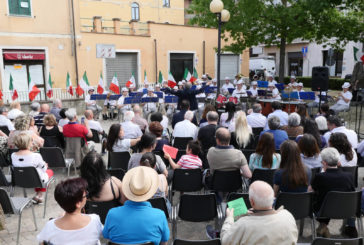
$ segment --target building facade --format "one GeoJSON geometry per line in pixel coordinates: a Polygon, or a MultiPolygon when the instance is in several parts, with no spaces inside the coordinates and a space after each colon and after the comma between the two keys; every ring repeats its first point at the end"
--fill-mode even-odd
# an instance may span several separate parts
{"type": "MultiPolygon", "coordinates": [[[[194,67],[199,75],[207,73],[214,78],[217,60],[215,49],[217,42],[217,29],[195,27],[186,25],[185,6],[188,6],[188,1],[156,0],[131,1],[125,0],[69,0],[65,1],[49,0],[1,0],[0,5],[0,70],[1,88],[5,96],[3,101],[10,102],[11,93],[9,89],[10,73],[13,79],[14,88],[19,92],[19,101],[30,101],[27,94],[29,77],[43,91],[35,100],[46,100],[45,89],[49,74],[51,74],[55,96],[62,99],[77,98],[66,93],[66,77],[69,72],[73,87],[77,86],[78,81],[86,71],[91,86],[96,86],[102,73],[106,88],[110,84],[112,77],[116,74],[120,86],[124,86],[133,73],[139,86],[144,80],[144,74],[148,75],[147,80],[152,83],[156,82],[160,70],[166,80],[170,70],[177,81],[182,79],[185,67],[192,73],[194,67]],[[106,47],[111,47],[116,51],[112,58],[104,58],[100,53],[100,48],[104,51],[106,47]]],[[[249,69],[249,50],[239,55],[233,54],[222,54],[221,61],[221,78],[227,76],[232,77],[239,72],[248,77],[249,69]]]]}

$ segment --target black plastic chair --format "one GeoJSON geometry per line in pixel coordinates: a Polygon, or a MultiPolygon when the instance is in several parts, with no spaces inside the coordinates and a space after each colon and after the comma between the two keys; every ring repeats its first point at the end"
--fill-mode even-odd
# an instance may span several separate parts
{"type": "Polygon", "coordinates": [[[55,182],[55,178],[53,177],[49,178],[48,182],[47,183],[43,183],[39,176],[39,175],[35,167],[12,167],[12,181],[14,185],[14,186],[23,187],[24,197],[27,197],[26,188],[46,188],[45,200],[44,207],[43,218],[45,218],[47,203],[47,199],[49,187],[51,183],[55,182]]]}
{"type": "Polygon", "coordinates": [[[162,210],[165,214],[167,219],[169,219],[169,214],[168,209],[167,207],[165,198],[161,197],[156,197],[158,198],[152,198],[148,200],[151,204],[153,208],[156,208],[162,210]]]}
{"type": "Polygon", "coordinates": [[[358,166],[344,166],[346,167],[341,167],[341,169],[342,171],[351,173],[353,177],[355,187],[357,188],[358,186],[358,166]]]}
{"type": "Polygon", "coordinates": [[[11,175],[6,175],[4,174],[2,169],[0,169],[0,186],[2,186],[7,187],[11,189],[11,194],[12,196],[13,187],[11,185],[11,175]]]}
{"type": "Polygon", "coordinates": [[[62,149],[61,149],[57,147],[41,147],[40,149],[40,153],[44,161],[47,162],[49,168],[67,168],[67,175],[69,178],[70,174],[70,169],[73,164],[74,167],[75,175],[77,175],[77,171],[74,159],[65,159],[63,153],[62,149]]]}
{"type": "Polygon", "coordinates": [[[205,222],[210,221],[215,219],[215,222],[218,222],[218,219],[221,219],[221,213],[217,207],[216,198],[215,194],[209,193],[211,194],[200,194],[196,195],[192,194],[182,194],[180,197],[180,202],[178,206],[173,207],[172,216],[172,237],[174,241],[177,235],[177,220],[178,216],[181,220],[192,222],[205,222]]]}
{"type": "Polygon", "coordinates": [[[233,192],[235,193],[229,193],[227,197],[227,202],[229,202],[235,200],[239,198],[243,198],[247,208],[249,209],[252,208],[250,202],[249,198],[249,194],[247,193],[239,193],[233,192]]]}
{"type": "Polygon", "coordinates": [[[131,157],[129,152],[109,152],[108,155],[108,168],[120,168],[127,172],[128,169],[128,165],[130,158],[131,157]]]}
{"type": "Polygon", "coordinates": [[[165,158],[164,157],[164,152],[162,151],[153,151],[153,152],[156,156],[158,155],[163,161],[167,168],[170,164],[169,163],[169,160],[165,158]]]}
{"type": "Polygon", "coordinates": [[[316,175],[317,174],[321,172],[321,167],[317,167],[315,168],[311,168],[311,183],[313,183],[313,181],[316,175]]]}
{"type": "Polygon", "coordinates": [[[97,130],[93,129],[91,129],[92,133],[93,136],[91,138],[87,138],[87,141],[92,141],[96,143],[100,143],[101,142],[100,139],[99,132],[97,130]]]}
{"type": "Polygon", "coordinates": [[[105,222],[106,217],[109,210],[115,207],[121,206],[121,204],[117,204],[114,200],[102,202],[99,202],[87,200],[85,207],[86,213],[89,214],[96,214],[100,216],[100,219],[103,225],[105,222]]]}
{"type": "MultiPolygon", "coordinates": [[[[313,215],[313,192],[297,193],[290,193],[280,192],[276,200],[275,206],[276,210],[282,206],[292,214],[296,220],[300,220],[300,228],[299,235],[303,236],[302,235],[304,226],[304,218],[309,217],[312,219],[313,215]]],[[[311,224],[312,233],[316,232],[315,231],[315,227],[313,225],[313,221],[311,224]]]]}
{"type": "Polygon", "coordinates": [[[124,170],[120,168],[121,169],[109,169],[105,170],[110,174],[108,175],[113,176],[117,178],[121,181],[122,181],[125,174],[125,171],[124,170]]]}
{"type": "Polygon", "coordinates": [[[321,238],[321,237],[313,240],[312,245],[362,245],[364,244],[363,239],[362,237],[358,238],[348,239],[339,239],[325,238],[321,238]]]}
{"type": "Polygon", "coordinates": [[[215,170],[212,176],[211,187],[212,190],[220,192],[235,192],[242,189],[242,177],[239,169],[236,170],[230,171],[225,171],[215,170]]]}
{"type": "Polygon", "coordinates": [[[6,158],[1,152],[0,155],[0,168],[8,167],[9,166],[9,162],[6,158]]]}
{"type": "Polygon", "coordinates": [[[0,126],[0,130],[8,136],[9,136],[10,132],[10,131],[7,126],[0,126]]]}
{"type": "Polygon", "coordinates": [[[252,128],[253,135],[255,136],[259,136],[260,134],[264,129],[263,127],[259,127],[255,128],[252,128]]]}
{"type": "Polygon", "coordinates": [[[35,230],[38,230],[37,226],[35,214],[34,210],[34,206],[32,204],[32,199],[30,198],[16,197],[9,197],[8,193],[4,190],[5,189],[0,188],[0,203],[2,208],[4,212],[4,214],[15,214],[19,215],[18,222],[17,237],[16,244],[19,244],[19,239],[21,224],[22,213],[24,208],[28,206],[32,208],[33,221],[35,226],[35,230]]]}
{"type": "Polygon", "coordinates": [[[272,186],[273,186],[273,182],[274,174],[276,170],[277,169],[254,169],[251,180],[250,184],[257,180],[265,181],[266,182],[272,186]]]}
{"type": "Polygon", "coordinates": [[[333,191],[329,191],[326,195],[324,200],[318,213],[315,216],[315,212],[313,215],[314,217],[313,222],[317,218],[343,219],[352,218],[357,218],[359,226],[358,229],[359,235],[363,233],[363,226],[361,218],[361,199],[362,191],[345,192],[333,191]]]}
{"type": "Polygon", "coordinates": [[[201,190],[203,186],[202,181],[203,175],[201,169],[175,169],[173,174],[172,183],[169,187],[169,200],[172,202],[173,191],[186,192],[194,192],[199,191],[201,190]]]}
{"type": "Polygon", "coordinates": [[[173,143],[173,147],[178,148],[180,150],[186,150],[187,145],[189,141],[193,140],[193,138],[191,137],[175,137],[173,143]]]}
{"type": "Polygon", "coordinates": [[[173,243],[173,245],[221,245],[221,243],[220,239],[206,240],[191,240],[175,239],[173,243]]]}

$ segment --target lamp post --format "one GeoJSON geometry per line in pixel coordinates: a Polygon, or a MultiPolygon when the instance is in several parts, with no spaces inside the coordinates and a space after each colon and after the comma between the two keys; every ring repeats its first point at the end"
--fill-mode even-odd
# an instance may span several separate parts
{"type": "Polygon", "coordinates": [[[220,79],[220,64],[221,44],[221,28],[222,24],[229,21],[230,17],[230,13],[228,10],[224,9],[224,5],[222,1],[220,0],[212,0],[210,4],[210,10],[211,12],[216,14],[218,18],[218,41],[217,60],[217,95],[215,96],[218,96],[220,92],[220,84],[221,86],[220,79]]]}

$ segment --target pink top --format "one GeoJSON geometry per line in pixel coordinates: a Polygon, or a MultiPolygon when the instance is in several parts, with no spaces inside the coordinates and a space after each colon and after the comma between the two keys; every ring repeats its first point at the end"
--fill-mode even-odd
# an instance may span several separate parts
{"type": "Polygon", "coordinates": [[[181,169],[191,169],[202,168],[202,162],[200,158],[196,155],[191,154],[187,154],[182,156],[177,163],[177,164],[181,166],[181,169]]]}

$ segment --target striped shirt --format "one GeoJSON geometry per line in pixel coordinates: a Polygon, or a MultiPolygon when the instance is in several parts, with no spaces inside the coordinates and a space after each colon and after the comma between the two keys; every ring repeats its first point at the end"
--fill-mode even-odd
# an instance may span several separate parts
{"type": "Polygon", "coordinates": [[[181,166],[181,169],[192,169],[201,168],[202,166],[202,162],[200,158],[196,155],[188,154],[187,155],[183,155],[177,163],[177,164],[181,166]]]}

